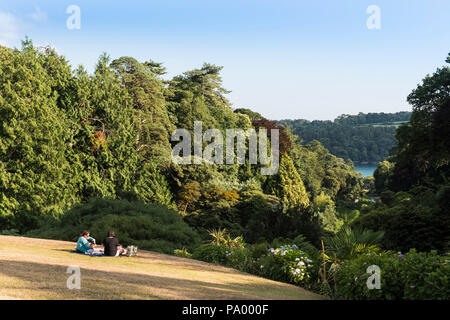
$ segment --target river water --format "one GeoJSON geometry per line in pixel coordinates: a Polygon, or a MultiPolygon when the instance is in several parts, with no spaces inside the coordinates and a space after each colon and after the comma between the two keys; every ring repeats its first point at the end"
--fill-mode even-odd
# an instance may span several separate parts
{"type": "Polygon", "coordinates": [[[373,164],[355,164],[355,170],[362,173],[363,177],[372,176],[377,167],[377,165],[373,164]]]}

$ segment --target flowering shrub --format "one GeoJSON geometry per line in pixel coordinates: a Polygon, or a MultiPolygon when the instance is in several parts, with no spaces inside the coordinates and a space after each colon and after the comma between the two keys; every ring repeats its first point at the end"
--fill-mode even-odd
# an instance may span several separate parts
{"type": "Polygon", "coordinates": [[[336,291],[337,299],[380,300],[416,300],[431,299],[446,300],[450,299],[450,289],[449,285],[450,277],[450,257],[440,256],[435,252],[425,253],[417,253],[414,249],[405,254],[397,253],[382,253],[362,255],[355,259],[350,261],[344,261],[336,271],[335,277],[336,291]],[[381,288],[369,290],[366,284],[370,274],[366,274],[367,268],[372,265],[376,265],[380,267],[380,272],[381,288]]]}
{"type": "Polygon", "coordinates": [[[286,282],[296,284],[306,283],[311,278],[312,261],[308,256],[295,245],[286,245],[275,249],[271,248],[266,255],[261,257],[258,261],[260,265],[260,269],[259,274],[264,277],[269,278],[273,280],[286,282]]]}

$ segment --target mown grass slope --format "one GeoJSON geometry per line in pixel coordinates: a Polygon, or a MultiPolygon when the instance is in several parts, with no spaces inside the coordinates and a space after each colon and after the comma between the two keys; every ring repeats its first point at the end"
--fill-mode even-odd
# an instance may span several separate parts
{"type": "Polygon", "coordinates": [[[118,258],[102,257],[92,257],[70,253],[76,244],[69,242],[6,236],[0,236],[0,299],[207,299],[324,299],[322,297],[298,287],[265,279],[213,264],[151,252],[141,251],[138,257],[122,257],[118,258]],[[69,290],[66,285],[67,279],[71,275],[66,273],[68,266],[79,266],[81,270],[81,290],[69,290]]]}

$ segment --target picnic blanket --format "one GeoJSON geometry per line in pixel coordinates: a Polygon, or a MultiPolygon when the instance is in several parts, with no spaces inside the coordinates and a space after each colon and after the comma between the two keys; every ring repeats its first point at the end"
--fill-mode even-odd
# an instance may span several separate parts
{"type": "MultiPolygon", "coordinates": [[[[72,250],[69,252],[73,253],[85,255],[88,255],[92,257],[109,257],[105,255],[104,256],[104,252],[103,251],[99,252],[100,251],[95,251],[92,253],[87,253],[89,252],[84,253],[77,250],[72,250]]],[[[127,256],[137,256],[138,247],[136,246],[128,246],[127,249],[127,256]]]]}
{"type": "Polygon", "coordinates": [[[97,252],[89,253],[85,252],[87,253],[80,252],[76,250],[71,250],[70,252],[72,253],[84,255],[88,255],[92,257],[107,257],[109,256],[105,256],[103,252],[97,252]]]}

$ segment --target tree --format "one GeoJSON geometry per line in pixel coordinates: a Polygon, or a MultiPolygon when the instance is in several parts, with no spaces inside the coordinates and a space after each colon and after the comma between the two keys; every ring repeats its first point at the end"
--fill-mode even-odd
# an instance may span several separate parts
{"type": "Polygon", "coordinates": [[[67,147],[70,143],[70,134],[67,116],[58,107],[59,97],[52,76],[58,72],[66,78],[70,78],[70,74],[65,73],[65,68],[49,74],[45,63],[47,56],[38,52],[29,41],[25,41],[21,51],[8,49],[0,46],[0,116],[1,120],[0,125],[0,219],[4,228],[15,228],[21,231],[38,226],[38,220],[44,216],[56,216],[62,213],[64,209],[79,200],[77,196],[79,186],[77,175],[80,165],[71,149],[67,147]]]}
{"type": "Polygon", "coordinates": [[[138,133],[136,140],[136,148],[146,159],[159,157],[161,161],[167,162],[170,160],[171,148],[169,140],[171,133],[175,130],[175,126],[170,122],[164,96],[164,87],[161,81],[157,76],[165,71],[160,64],[153,62],[139,63],[136,59],[129,57],[122,57],[111,62],[111,67],[117,74],[126,88],[133,98],[134,116],[134,124],[138,133]]]}
{"type": "Polygon", "coordinates": [[[220,75],[221,67],[205,63],[201,68],[186,72],[181,75],[174,77],[169,83],[169,89],[167,93],[167,99],[169,102],[169,109],[177,120],[177,127],[192,130],[194,121],[202,121],[204,129],[213,128],[225,130],[225,129],[236,128],[235,123],[237,118],[230,106],[231,104],[225,96],[229,92],[221,86],[222,80],[220,75]]]}
{"type": "Polygon", "coordinates": [[[292,160],[289,156],[285,154],[281,158],[279,172],[279,182],[275,191],[275,194],[281,199],[281,203],[285,211],[292,208],[305,208],[309,206],[309,198],[302,180],[295,167],[292,160]]]}
{"type": "Polygon", "coordinates": [[[196,208],[194,206],[201,196],[201,191],[199,183],[194,181],[194,182],[187,183],[186,185],[182,187],[181,191],[179,194],[179,199],[178,206],[181,214],[185,215],[188,209],[192,209],[196,208]]]}
{"type": "Polygon", "coordinates": [[[308,144],[315,140],[320,141],[332,154],[344,159],[350,158],[353,162],[370,162],[374,163],[382,161],[389,156],[390,149],[394,147],[396,143],[395,135],[397,126],[401,123],[408,122],[411,116],[411,112],[399,112],[390,114],[382,113],[360,113],[354,116],[348,115],[342,115],[333,121],[309,121],[300,119],[298,120],[282,120],[278,122],[280,125],[291,128],[294,134],[300,137],[304,143],[308,144]]]}
{"type": "Polygon", "coordinates": [[[377,168],[374,173],[375,183],[375,188],[378,193],[379,193],[387,189],[389,184],[389,179],[392,173],[392,170],[394,166],[394,164],[389,162],[390,161],[383,161],[378,164],[377,168]]]}
{"type": "Polygon", "coordinates": [[[450,132],[450,68],[446,66],[438,69],[432,76],[428,75],[408,97],[408,101],[413,108],[410,124],[401,126],[397,133],[398,145],[393,159],[396,164],[391,181],[392,190],[407,190],[416,184],[420,183],[426,179],[430,179],[442,183],[442,176],[450,174],[450,144],[446,138],[450,132]]]}
{"type": "Polygon", "coordinates": [[[268,140],[270,141],[271,137],[271,130],[276,129],[274,130],[279,130],[279,149],[280,157],[291,149],[292,142],[286,129],[283,127],[277,125],[276,121],[265,119],[256,119],[258,120],[253,120],[252,124],[257,131],[261,128],[265,128],[267,131],[268,140]]]}
{"type": "Polygon", "coordinates": [[[264,117],[262,115],[247,108],[238,108],[233,111],[236,113],[243,114],[247,115],[250,119],[251,121],[264,119],[264,117]]]}

